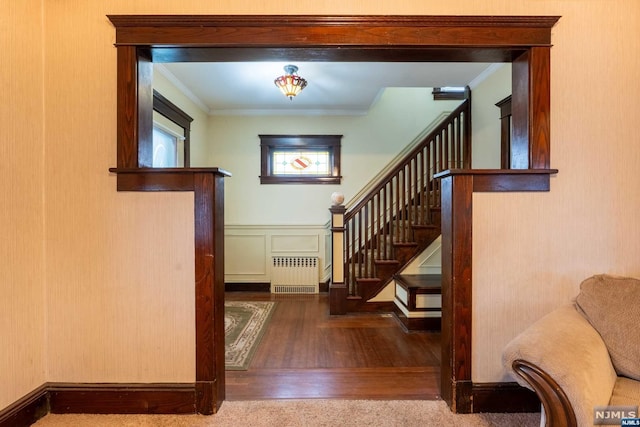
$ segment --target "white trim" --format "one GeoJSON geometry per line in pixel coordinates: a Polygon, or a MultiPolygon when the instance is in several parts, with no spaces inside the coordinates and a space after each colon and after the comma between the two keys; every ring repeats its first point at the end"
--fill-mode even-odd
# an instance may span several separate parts
{"type": "Polygon", "coordinates": [[[166,67],[161,64],[156,63],[154,66],[154,70],[159,72],[177,88],[199,108],[208,115],[210,115],[211,111],[201,99],[196,95],[173,74],[166,67]]]}
{"type": "Polygon", "coordinates": [[[314,109],[312,110],[304,109],[229,109],[215,109],[207,113],[211,116],[364,116],[368,114],[368,110],[355,109],[351,110],[345,109],[314,109]]]}
{"type": "Polygon", "coordinates": [[[397,298],[394,302],[401,312],[408,318],[440,318],[442,314],[441,315],[441,311],[410,311],[405,307],[403,305],[397,298]]]}
{"type": "Polygon", "coordinates": [[[154,121],[153,122],[153,128],[157,128],[183,142],[186,138],[175,131],[164,125],[158,122],[154,121]]]}

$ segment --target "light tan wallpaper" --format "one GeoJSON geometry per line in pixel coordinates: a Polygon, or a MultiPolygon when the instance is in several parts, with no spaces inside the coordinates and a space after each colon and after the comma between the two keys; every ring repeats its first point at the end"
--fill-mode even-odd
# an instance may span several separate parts
{"type": "Polygon", "coordinates": [[[9,132],[18,145],[8,148],[17,163],[1,172],[11,208],[3,209],[9,244],[2,247],[4,259],[16,259],[5,267],[11,301],[0,303],[10,309],[8,338],[11,345],[24,346],[13,356],[0,356],[1,377],[11,376],[9,388],[0,389],[0,407],[41,383],[43,351],[48,353],[49,381],[191,381],[194,377],[192,194],[143,194],[115,192],[115,178],[106,171],[115,164],[116,57],[113,28],[104,15],[113,13],[330,14],[523,14],[564,15],[553,31],[552,72],[552,166],[561,169],[547,194],[482,194],[474,196],[474,316],[473,377],[476,382],[504,380],[499,356],[503,345],[523,327],[575,294],[580,279],[597,272],[640,275],[640,236],[636,214],[640,207],[636,167],[640,156],[636,125],[638,114],[638,45],[640,5],[636,0],[492,0],[464,1],[409,0],[402,2],[359,0],[301,0],[295,3],[245,0],[208,2],[189,0],[160,2],[148,0],[131,1],[63,0],[44,3],[44,50],[24,52],[20,45],[37,41],[39,2],[20,2],[9,32],[16,37],[25,23],[35,30],[10,43],[9,56],[19,70],[10,71],[15,100],[9,132]],[[42,240],[40,168],[23,172],[17,167],[42,158],[41,117],[39,54],[44,57],[45,159],[45,232],[42,240]],[[41,349],[43,296],[46,300],[46,349],[41,349]],[[44,244],[46,264],[43,277],[41,248],[44,244]]]}
{"type": "Polygon", "coordinates": [[[564,15],[553,31],[551,83],[552,99],[552,167],[561,170],[552,180],[550,194],[477,194],[474,198],[474,322],[473,327],[474,379],[478,381],[500,380],[503,376],[499,361],[501,350],[512,337],[533,321],[560,304],[569,302],[577,293],[580,281],[593,274],[604,273],[640,276],[640,226],[637,220],[640,203],[638,166],[640,159],[640,138],[635,130],[640,110],[637,101],[640,89],[631,83],[640,75],[639,43],[640,25],[640,3],[633,1],[604,1],[558,2],[556,7],[546,8],[545,13],[564,15]]]}
{"type": "Polygon", "coordinates": [[[189,193],[119,193],[115,191],[116,179],[107,170],[116,164],[115,91],[116,87],[114,33],[101,2],[63,2],[46,2],[45,94],[46,126],[46,202],[47,282],[49,380],[79,382],[181,382],[194,380],[194,314],[193,195],[189,193]]]}
{"type": "Polygon", "coordinates": [[[43,222],[43,92],[42,84],[43,68],[41,49],[42,34],[40,1],[26,1],[3,2],[0,17],[0,50],[2,54],[0,61],[0,86],[3,92],[3,101],[0,105],[0,258],[0,391],[0,410],[45,382],[45,332],[43,222]]]}

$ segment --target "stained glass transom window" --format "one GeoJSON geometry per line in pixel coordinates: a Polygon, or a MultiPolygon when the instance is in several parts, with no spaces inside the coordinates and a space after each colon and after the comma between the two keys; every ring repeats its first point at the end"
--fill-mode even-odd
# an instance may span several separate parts
{"type": "Polygon", "coordinates": [[[259,135],[261,142],[261,174],[260,179],[262,184],[305,183],[340,184],[340,155],[341,135],[259,135]]]}
{"type": "Polygon", "coordinates": [[[329,165],[330,159],[328,151],[277,151],[273,153],[273,174],[278,175],[330,175],[330,170],[329,165]]]}

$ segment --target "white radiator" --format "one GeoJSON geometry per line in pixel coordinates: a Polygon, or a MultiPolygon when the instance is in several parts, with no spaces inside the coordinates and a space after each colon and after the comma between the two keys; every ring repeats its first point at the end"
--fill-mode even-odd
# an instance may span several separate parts
{"type": "Polygon", "coordinates": [[[319,293],[319,284],[318,261],[318,257],[307,257],[290,256],[286,257],[273,257],[272,261],[271,278],[271,293],[284,293],[307,294],[319,293]]]}

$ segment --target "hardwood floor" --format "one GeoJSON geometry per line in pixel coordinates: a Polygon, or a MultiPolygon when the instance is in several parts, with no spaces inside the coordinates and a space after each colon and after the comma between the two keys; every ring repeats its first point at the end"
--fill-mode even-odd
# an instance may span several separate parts
{"type": "Polygon", "coordinates": [[[388,314],[351,314],[343,316],[329,316],[328,294],[310,295],[273,295],[268,293],[240,292],[228,292],[225,299],[249,301],[269,300],[279,302],[248,371],[226,371],[226,395],[228,400],[280,399],[287,398],[389,399],[439,399],[440,367],[440,334],[431,332],[404,332],[395,316],[388,314]]]}

